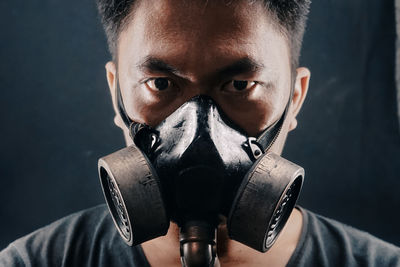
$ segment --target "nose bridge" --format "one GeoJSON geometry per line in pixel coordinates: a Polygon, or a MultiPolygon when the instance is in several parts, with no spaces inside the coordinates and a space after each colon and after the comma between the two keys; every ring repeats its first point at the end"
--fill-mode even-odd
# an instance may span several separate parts
{"type": "Polygon", "coordinates": [[[226,133],[231,136],[244,136],[245,134],[227,118],[227,116],[219,107],[217,103],[211,96],[202,94],[194,97],[186,103],[189,105],[192,112],[191,120],[193,120],[192,125],[196,127],[196,131],[197,135],[210,138],[215,142],[221,138],[225,138],[224,133],[226,133]]]}
{"type": "Polygon", "coordinates": [[[210,134],[209,116],[212,115],[213,101],[210,97],[202,95],[198,95],[188,101],[180,107],[168,117],[158,126],[156,128],[160,138],[163,142],[161,146],[157,150],[169,150],[172,157],[180,157],[187,153],[190,150],[195,149],[197,154],[205,156],[215,150],[210,134]]]}
{"type": "Polygon", "coordinates": [[[172,155],[185,158],[190,154],[190,160],[194,160],[209,164],[214,165],[215,163],[209,161],[212,155],[216,155],[216,157],[225,162],[232,161],[237,162],[239,157],[243,152],[239,144],[243,144],[246,140],[246,135],[239,130],[235,128],[214,100],[210,96],[204,95],[197,95],[188,101],[166,119],[157,129],[161,139],[165,141],[161,148],[170,151],[172,155]],[[192,155],[197,155],[194,159],[192,155]]]}
{"type": "Polygon", "coordinates": [[[187,104],[190,106],[190,110],[195,111],[195,116],[190,116],[191,122],[189,122],[190,127],[194,127],[194,137],[185,154],[197,154],[199,159],[204,163],[213,164],[212,162],[207,162],[211,157],[207,157],[213,154],[218,155],[218,153],[213,138],[212,140],[213,124],[214,126],[213,120],[215,115],[215,106],[212,99],[208,96],[203,95],[199,95],[190,100],[187,104]]]}
{"type": "Polygon", "coordinates": [[[184,97],[186,101],[189,101],[196,98],[198,96],[207,96],[211,98],[216,103],[217,91],[215,87],[215,77],[211,77],[210,74],[205,74],[203,75],[190,75],[189,80],[190,78],[190,82],[186,85],[185,84],[184,93],[184,97]]]}
{"type": "Polygon", "coordinates": [[[213,100],[209,96],[201,94],[193,98],[191,101],[193,104],[196,111],[196,130],[200,136],[204,136],[204,134],[208,133],[209,135],[211,125],[210,124],[210,116],[213,116],[214,112],[212,112],[213,100]]]}

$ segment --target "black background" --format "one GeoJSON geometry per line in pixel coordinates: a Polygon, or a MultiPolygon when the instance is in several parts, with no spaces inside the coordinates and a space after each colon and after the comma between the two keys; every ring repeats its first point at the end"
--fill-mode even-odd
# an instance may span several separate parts
{"type": "MultiPolygon", "coordinates": [[[[109,58],[104,37],[93,0],[56,1],[52,0],[5,0],[0,2],[0,89],[0,249],[15,239],[72,212],[104,202],[97,176],[97,159],[124,146],[122,135],[113,124],[113,112],[105,76],[104,65],[109,58]]],[[[299,204],[311,210],[367,231],[400,246],[399,212],[400,208],[400,142],[399,127],[396,115],[395,80],[395,40],[394,3],[389,0],[316,0],[313,4],[303,50],[302,65],[309,67],[312,72],[310,92],[300,115],[298,129],[290,134],[284,156],[306,168],[306,181],[299,204]]]]}

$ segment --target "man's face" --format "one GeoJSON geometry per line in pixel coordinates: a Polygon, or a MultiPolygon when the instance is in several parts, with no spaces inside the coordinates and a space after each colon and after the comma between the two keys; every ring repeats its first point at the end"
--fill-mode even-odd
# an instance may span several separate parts
{"type": "MultiPolygon", "coordinates": [[[[224,1],[145,0],[137,2],[130,17],[126,28],[121,32],[118,44],[117,66],[112,63],[107,63],[108,81],[114,98],[117,80],[119,82],[124,103],[128,114],[133,121],[144,123],[154,126],[158,124],[180,106],[196,95],[203,94],[211,96],[228,116],[250,135],[255,136],[281,116],[289,99],[292,82],[289,47],[287,41],[274,27],[264,7],[258,2],[251,4],[246,1],[234,1],[230,5],[224,1]]],[[[305,81],[300,79],[296,82],[300,91],[294,94],[303,102],[305,91],[301,91],[301,85],[307,86],[309,77],[305,81]]],[[[286,131],[291,128],[298,108],[292,110],[285,125],[286,131]]],[[[117,124],[124,128],[117,115],[117,124]]]]}

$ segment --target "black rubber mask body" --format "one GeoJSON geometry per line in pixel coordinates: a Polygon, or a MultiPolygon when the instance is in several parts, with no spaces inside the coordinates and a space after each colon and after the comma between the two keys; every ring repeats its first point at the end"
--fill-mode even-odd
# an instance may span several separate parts
{"type": "MultiPolygon", "coordinates": [[[[211,98],[204,96],[198,96],[185,103],[154,129],[144,126],[133,127],[135,143],[145,152],[157,173],[161,182],[168,210],[172,220],[176,221],[179,225],[188,220],[205,220],[217,224],[218,215],[228,215],[236,191],[246,173],[250,168],[255,160],[250,149],[247,135],[231,122],[227,118],[217,107],[211,98]]],[[[258,152],[261,154],[261,147],[258,152]]]]}
{"type": "Polygon", "coordinates": [[[99,160],[99,174],[106,200],[118,230],[127,244],[135,245],[167,233],[170,220],[176,222],[180,228],[181,258],[183,266],[214,266],[216,257],[216,226],[226,219],[229,237],[260,251],[264,252],[272,246],[287,220],[299,195],[305,170],[273,153],[266,153],[280,132],[287,109],[279,120],[263,132],[258,138],[250,137],[226,116],[209,96],[197,96],[185,103],[156,127],[135,123],[130,120],[125,111],[119,90],[117,90],[121,116],[129,128],[134,144],[99,160]]]}

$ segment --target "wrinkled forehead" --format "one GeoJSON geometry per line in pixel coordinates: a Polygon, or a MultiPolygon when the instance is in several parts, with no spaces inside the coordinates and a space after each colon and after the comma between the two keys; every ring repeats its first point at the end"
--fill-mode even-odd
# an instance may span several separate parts
{"type": "Polygon", "coordinates": [[[138,2],[135,14],[136,22],[144,22],[141,26],[145,26],[147,31],[151,31],[158,37],[164,37],[165,33],[171,36],[184,34],[188,36],[193,35],[201,37],[211,37],[230,38],[235,34],[246,31],[251,31],[258,22],[256,18],[266,18],[264,10],[257,0],[251,4],[247,1],[235,1],[229,5],[220,0],[207,1],[201,0],[193,0],[189,1],[181,0],[147,0],[138,2]]]}
{"type": "Polygon", "coordinates": [[[192,68],[191,64],[205,67],[218,61],[222,62],[244,57],[263,58],[267,61],[279,59],[273,57],[288,57],[288,50],[286,40],[276,29],[273,25],[273,21],[260,1],[233,1],[215,0],[211,1],[201,0],[196,1],[190,0],[141,0],[135,4],[127,25],[121,33],[118,48],[118,54],[131,61],[138,61],[140,56],[154,56],[160,58],[166,57],[174,59],[174,64],[182,68],[192,68]]]}

